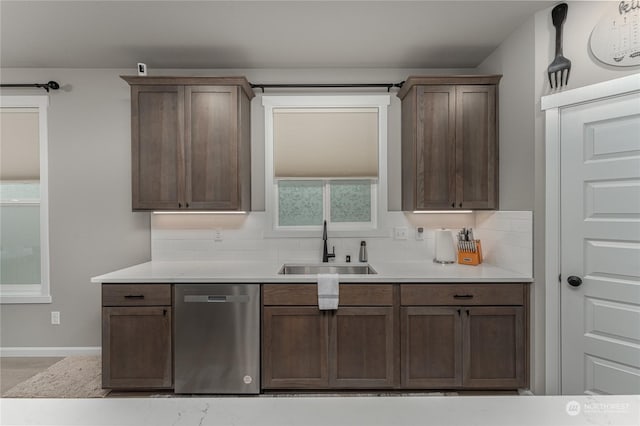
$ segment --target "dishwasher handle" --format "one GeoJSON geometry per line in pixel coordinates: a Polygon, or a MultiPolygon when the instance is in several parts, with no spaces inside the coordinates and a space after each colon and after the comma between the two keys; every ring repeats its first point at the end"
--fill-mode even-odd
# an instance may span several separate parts
{"type": "Polygon", "coordinates": [[[248,303],[250,299],[249,295],[184,295],[184,303],[248,303]]]}

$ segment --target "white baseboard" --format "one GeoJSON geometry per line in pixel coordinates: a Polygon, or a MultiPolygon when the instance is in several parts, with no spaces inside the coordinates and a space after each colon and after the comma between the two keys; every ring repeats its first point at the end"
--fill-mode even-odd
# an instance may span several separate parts
{"type": "Polygon", "coordinates": [[[0,350],[0,357],[55,357],[89,355],[101,355],[101,347],[2,347],[0,350]]]}

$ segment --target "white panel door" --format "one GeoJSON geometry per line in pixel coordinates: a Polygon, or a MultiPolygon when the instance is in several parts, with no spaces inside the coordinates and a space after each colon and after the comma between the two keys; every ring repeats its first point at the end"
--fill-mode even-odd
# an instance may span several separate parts
{"type": "Polygon", "coordinates": [[[633,94],[572,106],[561,111],[561,313],[561,344],[562,372],[561,389],[563,394],[640,394],[640,96],[633,94]]]}

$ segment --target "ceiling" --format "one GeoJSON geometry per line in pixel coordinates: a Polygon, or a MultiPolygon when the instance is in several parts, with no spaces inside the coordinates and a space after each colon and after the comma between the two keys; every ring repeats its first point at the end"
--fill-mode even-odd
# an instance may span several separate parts
{"type": "Polygon", "coordinates": [[[544,1],[279,1],[258,1],[21,1],[1,0],[0,5],[0,63],[1,67],[74,68],[129,68],[139,61],[153,68],[464,68],[477,66],[514,30],[535,13],[555,3],[544,1]]]}

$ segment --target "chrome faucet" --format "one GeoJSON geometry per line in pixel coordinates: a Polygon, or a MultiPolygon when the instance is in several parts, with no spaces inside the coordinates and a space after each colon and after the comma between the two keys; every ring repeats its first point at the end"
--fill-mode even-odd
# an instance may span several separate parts
{"type": "Polygon", "coordinates": [[[327,242],[327,223],[325,219],[323,227],[323,252],[322,262],[326,264],[329,260],[329,258],[335,258],[335,247],[334,245],[332,253],[328,253],[327,242]]]}

